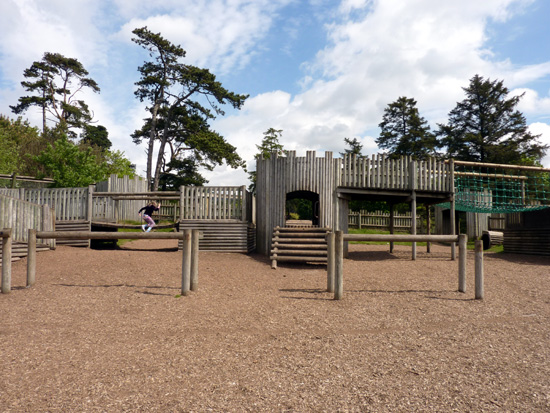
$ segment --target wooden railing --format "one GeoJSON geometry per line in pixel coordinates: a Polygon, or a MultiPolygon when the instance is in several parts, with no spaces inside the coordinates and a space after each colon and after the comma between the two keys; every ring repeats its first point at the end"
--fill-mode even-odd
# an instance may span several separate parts
{"type": "Polygon", "coordinates": [[[345,155],[342,162],[340,185],[344,187],[378,189],[412,190],[436,192],[453,192],[453,165],[431,158],[426,161],[416,161],[407,156],[396,159],[391,159],[383,155],[374,155],[370,158],[366,157],[357,157],[353,155],[345,155]]]}
{"type": "Polygon", "coordinates": [[[183,220],[195,220],[199,219],[218,220],[246,220],[249,209],[250,197],[245,186],[207,187],[185,187],[181,186],[181,199],[180,203],[181,207],[180,218],[183,220]]]}
{"type": "MultiPolygon", "coordinates": [[[[41,231],[52,231],[54,228],[54,212],[48,205],[40,205],[21,200],[16,198],[0,195],[0,228],[12,228],[11,235],[14,242],[28,242],[28,229],[35,229],[41,231]]],[[[55,240],[48,240],[47,245],[51,247],[55,246],[55,240]]]]}
{"type": "MultiPolygon", "coordinates": [[[[360,211],[350,211],[348,215],[348,228],[390,228],[390,212],[378,211],[371,212],[369,211],[362,210],[360,211]]],[[[394,228],[398,229],[402,228],[405,229],[410,229],[412,225],[412,216],[410,212],[406,212],[394,215],[394,228]]],[[[417,226],[420,227],[422,219],[418,216],[417,221],[417,226]]]]}
{"type": "Polygon", "coordinates": [[[84,220],[89,219],[88,214],[88,205],[87,201],[89,189],[88,187],[85,188],[52,188],[32,189],[24,188],[5,190],[0,190],[0,194],[4,194],[25,201],[36,204],[46,204],[55,210],[55,214],[56,220],[64,221],[75,220],[84,220]]]}

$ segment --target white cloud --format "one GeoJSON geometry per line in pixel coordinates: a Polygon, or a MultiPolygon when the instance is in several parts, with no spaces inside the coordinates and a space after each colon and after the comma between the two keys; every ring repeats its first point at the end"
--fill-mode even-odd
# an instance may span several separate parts
{"type": "MultiPolygon", "coordinates": [[[[529,125],[529,131],[536,135],[540,135],[540,142],[550,147],[550,124],[541,122],[537,122],[529,125]]],[[[550,168],[550,148],[546,155],[542,160],[543,167],[550,168]]]]}
{"type": "MultiPolygon", "coordinates": [[[[123,26],[121,33],[130,33],[134,28],[146,26],[153,32],[161,32],[164,38],[169,39],[172,43],[180,45],[186,50],[189,61],[196,65],[210,68],[213,72],[224,74],[236,68],[240,69],[247,65],[259,40],[270,30],[273,18],[279,9],[285,5],[289,0],[272,1],[268,0],[262,0],[253,2],[240,0],[234,1],[220,1],[166,2],[158,3],[158,7],[152,8],[161,12],[138,18],[133,18],[123,26]]],[[[128,3],[118,2],[124,5],[128,8],[128,3]]]]}
{"type": "MultiPolygon", "coordinates": [[[[376,152],[375,141],[384,108],[401,95],[417,99],[419,112],[433,124],[445,121],[448,113],[464,96],[462,89],[475,74],[500,80],[515,93],[526,93],[518,108],[537,122],[529,127],[539,130],[548,139],[548,126],[544,118],[550,111],[550,94],[535,91],[530,85],[550,77],[550,61],[520,67],[507,57],[498,61],[487,47],[489,21],[504,22],[530,4],[533,0],[463,0],[459,2],[435,0],[343,0],[338,4],[325,0],[310,0],[314,13],[322,15],[326,37],[324,45],[312,61],[302,62],[302,78],[288,81],[302,86],[302,93],[293,95],[283,90],[273,90],[250,97],[241,111],[217,120],[213,127],[225,136],[243,158],[251,162],[265,131],[271,127],[283,130],[282,142],[287,149],[340,152],[344,150],[344,137],[357,137],[363,144],[365,153],[376,152]]],[[[84,95],[99,123],[107,127],[116,149],[124,150],[141,171],[146,163],[143,148],[132,143],[129,135],[142,124],[146,112],[133,96],[133,85],[138,76],[136,69],[143,61],[143,52],[130,41],[132,29],[145,26],[187,50],[188,62],[207,68],[218,75],[245,77],[250,74],[252,58],[271,47],[264,42],[288,4],[295,9],[303,4],[294,0],[165,0],[160,2],[136,0],[4,0],[0,4],[0,25],[3,37],[0,47],[0,113],[9,113],[8,104],[15,104],[22,91],[20,86],[23,70],[47,51],[55,51],[79,59],[102,88],[101,95],[84,95]]],[[[243,172],[219,169],[209,175],[212,185],[238,178],[242,184],[243,172]]],[[[40,124],[39,114],[28,112],[29,117],[40,124]]],[[[298,31],[284,40],[300,39],[298,31]]],[[[301,28],[293,21],[290,28],[301,28]]],[[[284,16],[295,20],[301,16],[284,16]]]]}

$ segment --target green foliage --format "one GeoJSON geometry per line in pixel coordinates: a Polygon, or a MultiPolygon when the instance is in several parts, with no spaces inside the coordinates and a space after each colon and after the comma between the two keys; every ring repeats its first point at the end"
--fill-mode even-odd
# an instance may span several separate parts
{"type": "Polygon", "coordinates": [[[435,154],[436,140],[435,136],[431,132],[426,120],[420,116],[414,99],[404,97],[400,97],[397,101],[390,103],[384,111],[383,119],[379,126],[382,132],[376,142],[380,148],[388,150],[391,155],[396,157],[409,155],[416,159],[424,159],[435,154]]]}
{"type": "Polygon", "coordinates": [[[93,116],[85,102],[76,98],[79,92],[84,88],[88,88],[95,92],[99,92],[100,88],[94,80],[88,77],[88,72],[78,60],[73,58],[68,58],[58,53],[45,53],[41,61],[34,61],[30,68],[24,70],[24,77],[29,80],[21,82],[26,91],[32,93],[27,96],[20,97],[18,105],[10,106],[13,112],[17,114],[23,113],[33,106],[39,107],[43,115],[43,133],[46,129],[47,115],[51,116],[53,121],[60,125],[68,132],[70,128],[80,128],[90,123],[93,116]]]}
{"type": "MultiPolygon", "coordinates": [[[[138,70],[141,76],[134,95],[141,101],[149,103],[147,109],[150,116],[140,130],[135,131],[132,136],[135,143],[147,142],[147,180],[152,183],[152,190],[158,189],[162,176],[169,177],[173,181],[180,179],[187,169],[176,169],[180,166],[187,166],[186,159],[191,160],[209,169],[224,162],[233,168],[244,167],[244,161],[237,155],[235,147],[226,142],[222,136],[210,129],[209,123],[217,115],[224,115],[221,106],[227,104],[239,110],[248,96],[236,94],[225,89],[208,70],[181,63],[186,53],[180,46],[174,45],[158,33],[154,34],[145,27],[133,30],[134,42],[147,50],[152,60],[144,63],[138,70]],[[155,167],[153,165],[153,153],[158,140],[158,154],[155,167]]],[[[196,168],[190,179],[196,180],[196,168]]]]}
{"type": "Polygon", "coordinates": [[[100,125],[84,125],[84,131],[81,135],[81,141],[92,146],[97,146],[103,149],[109,149],[112,145],[112,144],[108,137],[108,131],[104,126],[100,125]]]}
{"type": "Polygon", "coordinates": [[[131,161],[124,156],[124,152],[117,150],[113,151],[105,150],[103,154],[103,161],[106,167],[106,179],[110,174],[115,174],[119,177],[122,177],[126,175],[132,180],[135,176],[135,165],[132,164],[131,161]]]}
{"type": "Polygon", "coordinates": [[[355,155],[358,157],[362,157],[362,152],[363,146],[359,141],[357,138],[350,139],[348,138],[344,138],[344,140],[345,144],[349,146],[343,153],[340,153],[342,157],[345,155],[355,155]]]}
{"type": "MultiPolygon", "coordinates": [[[[275,153],[279,156],[283,156],[285,152],[282,144],[280,144],[279,139],[282,135],[283,130],[279,130],[272,128],[270,128],[262,134],[264,135],[260,145],[256,145],[259,152],[253,157],[257,160],[261,157],[264,159],[270,159],[271,155],[275,153]]],[[[250,183],[248,190],[254,193],[256,192],[256,182],[257,178],[256,171],[248,171],[250,183]]]]}
{"type": "Polygon", "coordinates": [[[269,128],[266,132],[263,133],[264,137],[262,140],[261,144],[256,146],[259,151],[255,156],[256,161],[260,156],[266,159],[270,159],[271,155],[275,153],[279,156],[283,156],[284,152],[283,145],[279,143],[279,139],[282,135],[283,130],[278,130],[273,128],[269,128]]]}
{"type": "Polygon", "coordinates": [[[526,119],[516,108],[523,95],[508,98],[509,90],[504,86],[502,81],[486,79],[476,74],[470,81],[470,85],[463,89],[466,95],[465,99],[457,104],[455,108],[449,113],[449,121],[446,125],[440,123],[438,134],[442,138],[440,143],[441,147],[446,147],[448,156],[460,160],[494,163],[515,164],[532,164],[543,157],[548,147],[540,143],[537,136],[533,135],[527,130],[526,119]]]}
{"type": "Polygon", "coordinates": [[[0,173],[7,174],[15,173],[19,175],[35,176],[42,171],[40,165],[33,161],[32,156],[38,155],[42,149],[46,147],[46,142],[40,135],[38,129],[29,125],[28,121],[24,121],[20,118],[13,120],[0,115],[0,173]]]}
{"type": "Polygon", "coordinates": [[[35,159],[44,166],[47,175],[55,180],[54,187],[84,187],[102,180],[107,176],[107,169],[105,163],[98,163],[96,156],[93,155],[92,149],[88,147],[83,150],[63,136],[57,140],[54,144],[48,144],[46,149],[39,155],[35,159]]]}
{"type": "Polygon", "coordinates": [[[288,219],[313,220],[313,208],[312,201],[307,199],[299,198],[294,198],[286,202],[286,208],[287,214],[290,218],[288,219]]]}

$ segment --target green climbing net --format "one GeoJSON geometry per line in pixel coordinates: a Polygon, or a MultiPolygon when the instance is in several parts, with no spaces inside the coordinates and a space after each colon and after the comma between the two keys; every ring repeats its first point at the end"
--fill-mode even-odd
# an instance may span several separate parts
{"type": "MultiPolygon", "coordinates": [[[[508,168],[504,166],[481,166],[477,164],[472,164],[457,162],[455,166],[455,209],[459,211],[483,213],[508,213],[538,210],[550,207],[550,172],[541,168],[522,169],[508,168]]],[[[449,206],[448,202],[445,206],[449,206]]]]}

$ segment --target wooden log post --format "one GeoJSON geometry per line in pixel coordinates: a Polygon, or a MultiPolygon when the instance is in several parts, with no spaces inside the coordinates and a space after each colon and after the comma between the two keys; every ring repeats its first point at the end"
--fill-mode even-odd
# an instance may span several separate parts
{"type": "Polygon", "coordinates": [[[475,299],[484,299],[484,285],[483,262],[483,244],[481,240],[476,240],[475,243],[475,299]]]}
{"type": "MultiPolygon", "coordinates": [[[[417,203],[416,202],[416,193],[417,192],[413,191],[411,199],[411,233],[412,235],[416,235],[417,231],[416,224],[417,219],[416,208],[417,203]]],[[[416,260],[417,256],[417,246],[416,242],[412,242],[412,260],[416,260]]]]}
{"type": "Polygon", "coordinates": [[[28,229],[28,243],[27,266],[27,284],[26,282],[27,287],[33,286],[35,282],[36,266],[36,247],[37,233],[36,229],[28,229]]]}
{"type": "MultiPolygon", "coordinates": [[[[390,204],[389,227],[390,234],[394,234],[395,230],[395,206],[392,202],[392,204],[390,204]]],[[[393,253],[394,249],[394,242],[390,240],[390,253],[393,253]]]]}
{"type": "Polygon", "coordinates": [[[331,293],[335,293],[335,286],[334,288],[335,280],[335,235],[333,231],[332,231],[327,234],[327,291],[331,293]]]}
{"type": "Polygon", "coordinates": [[[343,231],[335,231],[334,250],[335,271],[334,294],[334,300],[341,300],[343,297],[343,264],[344,242],[344,235],[343,231]]]}
{"type": "Polygon", "coordinates": [[[199,258],[199,246],[200,230],[193,229],[191,236],[191,272],[190,291],[198,291],[198,276],[199,270],[198,272],[199,258]]]}
{"type": "MultiPolygon", "coordinates": [[[[427,204],[425,205],[426,211],[426,219],[427,231],[427,235],[431,235],[431,209],[429,204],[427,204]]],[[[427,253],[431,253],[431,243],[429,240],[426,244],[427,250],[426,248],[427,253]]]]}
{"type": "Polygon", "coordinates": [[[458,285],[458,291],[464,293],[466,292],[466,273],[467,251],[467,234],[459,234],[459,257],[458,270],[459,274],[458,285]]]}
{"type": "MultiPolygon", "coordinates": [[[[450,204],[450,215],[451,235],[456,235],[456,203],[455,199],[454,176],[454,161],[452,158],[449,162],[449,168],[451,176],[451,180],[452,192],[450,204]]],[[[456,243],[452,242],[451,245],[451,259],[456,261],[456,243]]]]}
{"type": "MultiPolygon", "coordinates": [[[[409,165],[409,183],[411,191],[411,198],[410,196],[411,204],[411,234],[415,236],[417,231],[416,224],[416,204],[417,206],[416,197],[417,181],[418,177],[417,172],[417,162],[413,159],[409,165]]],[[[416,242],[412,242],[412,260],[416,260],[416,242]]]]}
{"type": "Polygon", "coordinates": [[[183,241],[182,268],[182,280],[181,295],[187,296],[190,290],[191,284],[191,258],[190,260],[192,250],[191,239],[191,229],[185,229],[183,236],[183,241]]]}
{"type": "Polygon", "coordinates": [[[0,232],[0,236],[2,239],[2,272],[1,289],[3,294],[7,294],[11,292],[11,270],[12,248],[12,229],[4,229],[0,232]]]}

